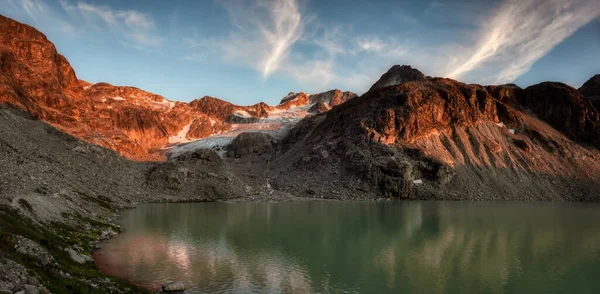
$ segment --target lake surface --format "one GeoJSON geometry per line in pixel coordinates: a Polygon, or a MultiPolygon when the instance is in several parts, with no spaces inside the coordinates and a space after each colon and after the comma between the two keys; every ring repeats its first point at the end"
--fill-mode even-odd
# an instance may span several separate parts
{"type": "Polygon", "coordinates": [[[433,293],[600,293],[600,206],[595,204],[565,203],[465,202],[409,202],[391,203],[297,202],[293,203],[234,203],[150,204],[125,212],[119,223],[126,231],[108,242],[93,255],[100,269],[109,274],[151,289],[159,289],[162,283],[173,280],[182,281],[189,287],[201,293],[433,293]]]}

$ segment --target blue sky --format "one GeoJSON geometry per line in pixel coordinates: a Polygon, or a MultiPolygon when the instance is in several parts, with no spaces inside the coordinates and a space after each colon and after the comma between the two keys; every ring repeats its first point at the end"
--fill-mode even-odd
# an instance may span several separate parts
{"type": "Polygon", "coordinates": [[[104,81],[117,85],[130,85],[162,95],[173,100],[187,101],[207,95],[222,98],[238,104],[252,104],[262,100],[273,105],[289,92],[303,91],[313,93],[334,88],[363,93],[393,64],[410,64],[428,75],[451,77],[468,83],[495,84],[514,82],[523,87],[546,80],[560,81],[578,87],[592,75],[600,72],[600,0],[487,0],[436,1],[340,0],[202,0],[194,1],[130,0],[1,0],[0,13],[33,26],[44,32],[71,63],[79,78],[92,82],[104,81]]]}

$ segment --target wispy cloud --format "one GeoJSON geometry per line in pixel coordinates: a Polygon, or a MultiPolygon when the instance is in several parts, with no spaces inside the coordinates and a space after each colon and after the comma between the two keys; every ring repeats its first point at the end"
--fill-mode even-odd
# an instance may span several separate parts
{"type": "Polygon", "coordinates": [[[155,47],[161,44],[162,40],[155,32],[155,25],[153,19],[147,14],[134,10],[122,10],[114,9],[106,5],[96,5],[81,1],[74,4],[66,0],[59,0],[61,7],[72,16],[89,23],[105,27],[116,33],[120,34],[126,39],[138,45],[155,47]]]}
{"type": "Polygon", "coordinates": [[[447,73],[448,77],[459,79],[463,78],[480,83],[506,83],[512,81],[522,74],[528,71],[533,64],[578,29],[600,15],[600,2],[596,0],[577,0],[573,1],[553,0],[509,0],[501,6],[483,28],[473,50],[462,50],[456,54],[455,67],[447,73]]]}
{"type": "MultiPolygon", "coordinates": [[[[44,5],[40,2],[38,2],[34,0],[17,0],[18,4],[34,19],[38,19],[37,18],[38,13],[42,13],[46,10],[44,5]]],[[[13,3],[13,0],[9,0],[13,6],[17,6],[13,3]]]]}
{"type": "Polygon", "coordinates": [[[61,33],[70,34],[76,30],[74,26],[69,22],[65,20],[43,1],[41,0],[8,0],[4,2],[0,2],[0,11],[3,11],[3,14],[7,12],[6,9],[14,13],[13,16],[18,16],[23,20],[27,21],[36,26],[45,31],[48,30],[54,30],[61,33]],[[9,6],[4,6],[6,2],[9,6]]]}
{"type": "Polygon", "coordinates": [[[277,1],[261,0],[256,2],[234,3],[226,4],[235,28],[227,38],[216,41],[226,58],[251,64],[259,70],[265,78],[277,70],[288,57],[291,48],[301,37],[304,31],[305,21],[295,0],[281,0],[277,1]]]}

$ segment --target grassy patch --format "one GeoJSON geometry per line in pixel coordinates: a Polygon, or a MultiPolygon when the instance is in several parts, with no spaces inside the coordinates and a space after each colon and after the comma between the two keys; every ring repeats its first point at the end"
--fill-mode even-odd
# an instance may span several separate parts
{"type": "MultiPolygon", "coordinates": [[[[0,206],[0,231],[3,236],[0,237],[0,256],[6,257],[19,263],[42,278],[46,287],[53,293],[108,293],[109,289],[91,287],[88,282],[82,281],[83,279],[92,280],[103,279],[107,277],[97,269],[94,263],[77,264],[64,249],[70,245],[86,245],[85,250],[89,249],[90,242],[94,240],[100,230],[95,228],[92,232],[85,232],[80,228],[56,222],[51,224],[47,227],[35,223],[28,218],[20,214],[18,210],[7,206],[0,206]],[[20,235],[36,242],[45,248],[54,258],[59,266],[43,266],[33,257],[16,252],[6,237],[13,234],[20,235]],[[62,272],[70,273],[71,277],[65,277],[59,273],[62,272]]],[[[111,278],[120,289],[129,288],[132,293],[149,293],[145,290],[116,279],[111,278]]],[[[70,215],[74,217],[79,217],[79,219],[89,221],[90,219],[80,216],[70,215]]],[[[101,223],[96,221],[93,223],[101,223]]]]}
{"type": "Polygon", "coordinates": [[[92,250],[92,243],[98,240],[103,230],[111,230],[116,232],[120,232],[120,228],[107,222],[103,222],[78,214],[68,213],[64,212],[60,214],[65,218],[76,221],[74,222],[80,225],[89,224],[92,229],[87,229],[83,227],[76,228],[61,222],[53,222],[52,226],[57,230],[59,234],[65,237],[64,243],[71,245],[75,245],[83,249],[88,252],[92,250]]]}

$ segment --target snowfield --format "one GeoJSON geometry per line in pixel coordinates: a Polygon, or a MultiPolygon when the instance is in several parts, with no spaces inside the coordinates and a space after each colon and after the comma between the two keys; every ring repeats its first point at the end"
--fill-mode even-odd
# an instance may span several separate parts
{"type": "MultiPolygon", "coordinates": [[[[269,113],[268,117],[261,119],[257,123],[241,124],[234,124],[228,131],[205,138],[189,142],[185,137],[191,124],[185,127],[175,136],[169,138],[170,145],[163,147],[165,149],[170,149],[167,153],[167,158],[171,158],[176,157],[182,154],[190,153],[200,149],[212,149],[218,152],[221,156],[225,155],[228,145],[240,134],[246,132],[260,132],[269,134],[278,140],[282,139],[288,133],[291,128],[303,118],[310,114],[308,111],[314,104],[310,104],[300,107],[294,107],[287,110],[275,110],[269,113]]],[[[253,117],[245,111],[238,110],[233,115],[246,118],[253,117]]],[[[215,121],[211,119],[211,125],[215,121]]]]}

